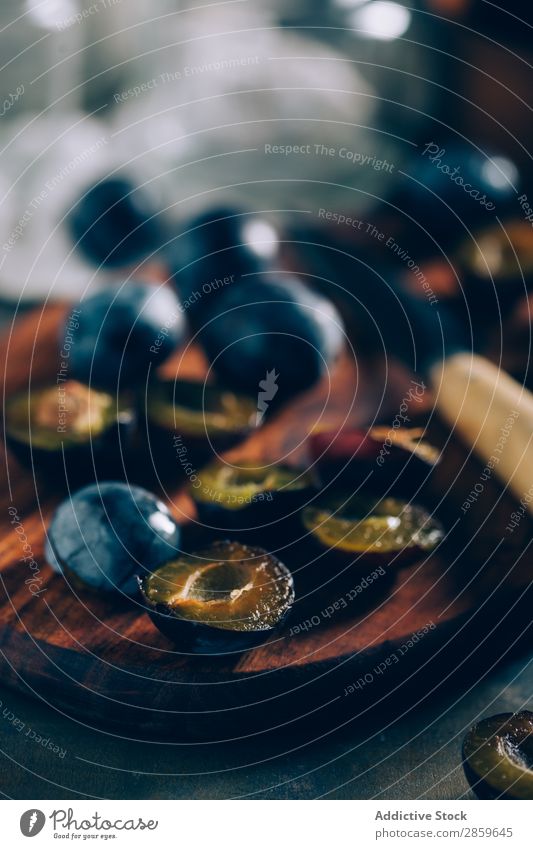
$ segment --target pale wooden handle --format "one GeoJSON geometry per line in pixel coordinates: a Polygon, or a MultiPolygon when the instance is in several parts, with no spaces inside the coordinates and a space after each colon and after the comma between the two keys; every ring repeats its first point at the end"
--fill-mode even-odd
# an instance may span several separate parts
{"type": "Polygon", "coordinates": [[[462,352],[453,356],[433,368],[430,377],[435,394],[436,406],[442,416],[467,445],[471,446],[481,460],[488,464],[485,474],[498,476],[510,489],[526,509],[533,514],[533,395],[499,368],[482,357],[462,352]]]}

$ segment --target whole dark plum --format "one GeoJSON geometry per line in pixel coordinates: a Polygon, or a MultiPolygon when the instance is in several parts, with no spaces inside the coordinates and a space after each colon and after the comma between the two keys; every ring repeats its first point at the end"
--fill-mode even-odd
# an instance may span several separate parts
{"type": "Polygon", "coordinates": [[[425,433],[424,428],[394,428],[389,425],[379,425],[366,429],[352,429],[321,431],[311,435],[309,442],[310,451],[319,480],[323,486],[332,482],[337,486],[353,487],[364,486],[366,492],[381,495],[387,493],[406,498],[415,497],[439,461],[440,451],[424,439],[425,433]]]}
{"type": "MultiPolygon", "coordinates": [[[[145,383],[151,363],[155,368],[166,360],[185,337],[185,319],[178,300],[170,288],[131,281],[119,287],[107,288],[89,296],[78,305],[80,312],[78,329],[74,333],[69,358],[70,376],[82,382],[115,392],[118,388],[127,389],[145,383]]],[[[65,330],[61,330],[61,340],[65,335],[65,330]]]]}
{"type": "Polygon", "coordinates": [[[199,340],[214,370],[224,383],[233,389],[257,396],[269,406],[288,400],[296,394],[313,386],[332,366],[342,347],[344,335],[342,321],[336,309],[329,300],[311,291],[296,279],[284,278],[275,282],[257,281],[246,287],[231,287],[222,292],[204,319],[205,323],[199,333],[199,340]]]}
{"type": "Polygon", "coordinates": [[[114,268],[129,265],[158,250],[165,240],[162,224],[147,192],[122,176],[102,180],[90,188],[78,201],[70,213],[68,223],[71,234],[77,246],[91,263],[114,268]]]}
{"type": "Polygon", "coordinates": [[[48,532],[45,554],[49,563],[58,571],[62,572],[75,582],[102,592],[116,591],[133,596],[137,591],[137,575],[148,575],[163,562],[180,555],[180,530],[166,506],[153,494],[141,488],[118,482],[105,482],[85,487],[61,503],[54,514],[48,532]]]}
{"type": "Polygon", "coordinates": [[[200,304],[204,305],[212,301],[222,289],[239,281],[247,274],[253,275],[265,270],[270,259],[277,254],[279,236],[272,224],[260,214],[229,208],[218,208],[203,213],[183,225],[183,234],[171,244],[168,250],[168,259],[174,283],[182,301],[186,302],[193,313],[197,312],[200,304]]]}

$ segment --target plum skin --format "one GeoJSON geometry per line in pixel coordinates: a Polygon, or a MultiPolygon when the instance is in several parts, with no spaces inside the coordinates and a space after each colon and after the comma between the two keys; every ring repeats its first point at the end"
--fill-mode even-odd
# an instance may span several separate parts
{"type": "Polygon", "coordinates": [[[270,404],[275,406],[312,387],[326,374],[337,358],[343,346],[344,334],[341,318],[331,302],[310,290],[297,279],[285,278],[270,282],[258,281],[246,286],[231,287],[221,292],[211,310],[204,314],[204,324],[197,337],[216,373],[224,383],[247,394],[257,395],[260,383],[273,369],[276,375],[277,390],[270,404]]]}
{"type": "MultiPolygon", "coordinates": [[[[232,631],[228,629],[223,629],[199,622],[179,618],[170,614],[160,605],[153,605],[144,597],[147,608],[147,612],[153,624],[164,636],[185,652],[214,655],[233,653],[238,653],[252,649],[262,644],[271,636],[285,625],[291,613],[291,609],[287,610],[279,622],[276,628],[252,631],[232,631]]],[[[142,582],[139,578],[139,587],[142,593],[142,582]]]]}
{"type": "MultiPolygon", "coordinates": [[[[287,471],[299,481],[299,485],[292,487],[285,486],[278,489],[265,484],[250,498],[244,498],[238,509],[233,509],[224,503],[224,499],[202,497],[204,486],[208,493],[212,484],[204,485],[201,469],[198,474],[198,480],[190,484],[189,491],[196,508],[198,519],[206,536],[218,536],[222,533],[237,536],[242,540],[262,542],[266,535],[274,534],[278,545],[291,540],[299,527],[300,510],[315,493],[315,486],[311,476],[280,464],[276,469],[287,471]]],[[[203,473],[218,466],[223,471],[224,462],[219,461],[203,469],[203,473]]],[[[222,482],[219,487],[225,488],[222,482]]]]}
{"type": "Polygon", "coordinates": [[[89,261],[98,265],[116,268],[136,262],[159,248],[164,239],[164,233],[157,215],[157,210],[152,207],[146,192],[123,177],[110,177],[95,184],[80,198],[70,213],[68,220],[69,230],[77,246],[89,261]]]}
{"type": "MultiPolygon", "coordinates": [[[[407,169],[412,177],[401,190],[398,205],[417,220],[428,226],[448,224],[451,216],[444,203],[460,214],[462,220],[471,223],[488,220],[488,212],[496,206],[500,215],[511,208],[515,195],[512,180],[503,180],[499,166],[493,160],[498,158],[498,154],[481,152],[466,144],[445,142],[442,146],[435,143],[426,144],[423,150],[412,158],[407,169]],[[483,203],[464,190],[461,180],[478,191],[480,199],[485,198],[483,203]]],[[[516,166],[505,155],[511,169],[516,166]]]]}
{"type": "MultiPolygon", "coordinates": [[[[184,339],[186,326],[185,319],[178,300],[170,288],[164,286],[159,288],[143,282],[131,281],[118,288],[110,287],[94,293],[80,303],[79,328],[75,331],[69,357],[70,375],[81,382],[114,392],[119,388],[126,389],[141,385],[146,380],[151,364],[155,367],[164,362],[184,339]]],[[[65,335],[63,330],[60,337],[60,345],[65,335]]]]}
{"type": "Polygon", "coordinates": [[[243,276],[262,273],[268,264],[247,239],[246,225],[264,221],[257,215],[238,209],[220,207],[205,211],[186,223],[181,236],[172,243],[167,252],[167,259],[175,286],[181,299],[189,302],[192,318],[196,321],[195,313],[202,313],[206,302],[217,296],[217,289],[207,295],[201,287],[216,280],[228,280],[231,284],[243,282],[247,286],[249,281],[242,281],[243,276]],[[197,300],[194,294],[199,291],[203,296],[197,300]]]}
{"type": "Polygon", "coordinates": [[[333,482],[337,486],[354,487],[364,485],[366,491],[379,495],[390,493],[409,500],[417,495],[422,487],[426,485],[434,468],[439,461],[439,451],[423,439],[421,429],[395,429],[384,425],[371,427],[365,430],[353,428],[342,431],[323,431],[311,435],[309,442],[310,453],[319,482],[324,486],[333,482]],[[395,439],[401,433],[414,434],[413,447],[417,444],[423,450],[419,451],[395,439]],[[388,448],[386,441],[390,434],[393,443],[388,448]]]}
{"type": "Polygon", "coordinates": [[[137,576],[142,569],[149,573],[164,561],[178,555],[181,537],[180,529],[163,503],[153,494],[139,487],[110,481],[86,486],[61,503],[55,512],[48,530],[45,556],[52,567],[91,589],[106,592],[116,591],[132,597],[137,594],[137,576]]]}

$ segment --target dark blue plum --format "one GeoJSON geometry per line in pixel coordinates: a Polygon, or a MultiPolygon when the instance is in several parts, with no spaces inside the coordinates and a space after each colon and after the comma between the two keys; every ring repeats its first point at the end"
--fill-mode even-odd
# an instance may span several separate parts
{"type": "MultiPolygon", "coordinates": [[[[143,385],[147,378],[150,365],[155,368],[166,360],[183,340],[185,333],[184,313],[174,292],[167,286],[156,287],[145,283],[130,281],[119,287],[106,288],[84,299],[78,306],[80,311],[79,326],[73,334],[69,360],[70,376],[89,385],[94,385],[112,392],[143,385]]],[[[65,337],[65,329],[61,334],[61,342],[65,337]]]]}
{"type": "Polygon", "coordinates": [[[181,298],[195,314],[199,305],[208,303],[225,287],[241,281],[245,275],[254,275],[265,270],[278,249],[278,235],[272,224],[263,215],[230,208],[218,208],[202,214],[184,224],[182,235],[175,239],[168,251],[168,261],[176,288],[181,298]]]}
{"type": "Polygon", "coordinates": [[[145,576],[164,562],[180,554],[180,530],[166,506],[153,494],[141,488],[118,482],[104,482],[85,487],[63,502],[56,511],[49,527],[45,554],[49,563],[73,581],[102,592],[119,592],[133,597],[137,591],[137,576],[145,576]]]}
{"type": "Polygon", "coordinates": [[[336,309],[329,300],[313,292],[296,279],[286,278],[273,282],[257,281],[249,286],[229,288],[220,295],[210,312],[204,316],[205,322],[199,334],[199,339],[216,373],[227,386],[258,397],[265,402],[268,408],[291,398],[296,394],[311,387],[330,369],[342,348],[344,336],[342,321],[336,309]]]}
{"type": "Polygon", "coordinates": [[[516,196],[515,190],[519,182],[519,172],[513,162],[506,156],[488,152],[480,152],[471,145],[448,142],[441,143],[433,142],[423,143],[404,168],[407,176],[399,178],[393,201],[404,213],[411,216],[435,238],[445,244],[451,240],[456,240],[462,226],[470,227],[492,224],[496,215],[503,217],[514,207],[516,196]]]}
{"type": "Polygon", "coordinates": [[[80,198],[69,214],[68,225],[72,236],[77,246],[91,263],[114,268],[129,265],[158,250],[166,240],[160,217],[145,190],[136,186],[127,179],[117,177],[103,180],[92,187],[80,198]]]}

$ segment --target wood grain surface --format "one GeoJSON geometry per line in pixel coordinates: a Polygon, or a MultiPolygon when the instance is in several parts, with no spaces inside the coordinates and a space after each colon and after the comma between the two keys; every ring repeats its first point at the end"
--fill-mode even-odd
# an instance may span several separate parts
{"type": "MultiPolygon", "coordinates": [[[[46,528],[56,505],[64,495],[53,483],[21,467],[8,452],[2,459],[0,644],[5,684],[40,698],[70,716],[164,738],[222,739],[238,726],[257,733],[289,723],[305,722],[327,710],[343,711],[390,696],[401,683],[412,678],[412,696],[476,655],[471,649],[481,642],[489,651],[491,627],[498,622],[498,650],[520,630],[528,617],[530,600],[520,600],[530,583],[531,559],[523,552],[532,527],[526,518],[512,535],[503,532],[516,505],[489,479],[479,500],[464,514],[459,507],[480,477],[481,469],[432,417],[430,398],[424,404],[430,437],[444,447],[443,458],[425,494],[450,533],[438,554],[391,574],[376,592],[365,593],[348,609],[295,636],[287,633],[292,625],[323,610],[330,599],[308,597],[298,602],[285,634],[251,652],[217,657],[193,657],[182,654],[157,631],[138,604],[108,599],[78,590],[53,573],[42,557],[46,528]],[[24,581],[29,577],[19,534],[11,523],[10,506],[18,512],[26,541],[39,566],[42,592],[32,595],[24,581]],[[428,631],[382,674],[376,670],[399,652],[418,630],[428,631]],[[372,682],[346,696],[346,688],[366,675],[372,682]]],[[[306,461],[306,436],[317,427],[336,427],[345,422],[365,424],[377,413],[382,421],[392,417],[410,377],[399,372],[388,379],[392,387],[380,409],[381,376],[345,357],[329,381],[299,399],[232,453],[240,457],[306,461]]],[[[64,306],[52,306],[26,316],[3,339],[0,351],[6,394],[54,377],[57,370],[57,333],[64,306]]],[[[161,492],[176,517],[184,523],[194,517],[194,509],[178,483],[161,492]]],[[[204,374],[205,364],[199,352],[191,350],[164,367],[167,374],[204,374]]],[[[291,567],[290,552],[276,552],[291,567]]]]}

